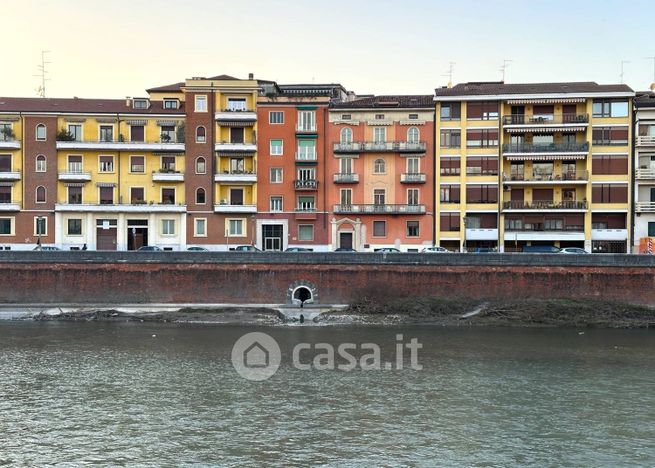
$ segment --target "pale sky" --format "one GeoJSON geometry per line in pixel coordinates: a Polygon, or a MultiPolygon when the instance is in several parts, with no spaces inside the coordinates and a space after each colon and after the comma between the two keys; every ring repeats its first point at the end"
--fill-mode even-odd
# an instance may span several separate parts
{"type": "Polygon", "coordinates": [[[1,61],[0,96],[36,96],[41,50],[50,50],[49,79],[46,85],[48,97],[107,97],[144,96],[146,88],[177,82],[193,76],[228,74],[245,79],[250,71],[257,77],[285,83],[337,82],[358,93],[431,94],[435,87],[446,85],[449,62],[455,61],[453,82],[500,80],[503,58],[511,60],[507,69],[506,82],[585,81],[620,83],[621,60],[626,60],[624,82],[636,90],[644,90],[655,80],[651,56],[655,56],[655,30],[652,26],[653,0],[485,0],[185,0],[85,0],[0,0],[2,29],[5,40],[1,61]]]}

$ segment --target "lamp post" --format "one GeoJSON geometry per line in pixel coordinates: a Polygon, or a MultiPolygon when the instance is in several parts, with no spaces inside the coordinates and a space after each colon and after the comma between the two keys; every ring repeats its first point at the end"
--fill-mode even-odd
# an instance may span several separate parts
{"type": "Polygon", "coordinates": [[[37,240],[37,244],[38,250],[42,250],[41,233],[42,235],[42,220],[45,218],[42,216],[37,216],[37,220],[36,229],[38,238],[37,240]]]}
{"type": "Polygon", "coordinates": [[[466,216],[463,218],[464,230],[464,252],[468,252],[467,247],[467,242],[466,231],[468,219],[466,216]]]}

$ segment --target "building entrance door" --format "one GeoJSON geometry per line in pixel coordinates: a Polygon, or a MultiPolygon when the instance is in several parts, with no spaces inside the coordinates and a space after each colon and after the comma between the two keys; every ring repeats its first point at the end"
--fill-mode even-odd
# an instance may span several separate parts
{"type": "Polygon", "coordinates": [[[127,250],[136,250],[141,247],[148,245],[148,220],[127,220],[127,250]]]}
{"type": "Polygon", "coordinates": [[[273,225],[262,225],[263,251],[281,251],[283,246],[283,225],[279,224],[273,225]]]}
{"type": "Polygon", "coordinates": [[[348,248],[352,249],[353,247],[353,233],[351,232],[340,232],[339,235],[339,247],[342,248],[348,248]]]}
{"type": "Polygon", "coordinates": [[[113,219],[98,219],[96,225],[96,250],[117,250],[117,220],[113,219]]]}

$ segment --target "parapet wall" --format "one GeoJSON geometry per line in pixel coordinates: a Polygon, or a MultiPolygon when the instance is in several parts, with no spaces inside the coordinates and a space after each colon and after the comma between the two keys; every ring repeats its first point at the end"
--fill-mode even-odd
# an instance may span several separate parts
{"type": "Polygon", "coordinates": [[[469,297],[480,299],[554,298],[594,298],[630,303],[655,305],[655,257],[630,255],[426,254],[281,253],[191,252],[165,253],[101,252],[0,252],[0,304],[54,304],[213,303],[255,303],[280,304],[289,302],[293,288],[306,284],[320,303],[350,303],[365,295],[469,297]]]}

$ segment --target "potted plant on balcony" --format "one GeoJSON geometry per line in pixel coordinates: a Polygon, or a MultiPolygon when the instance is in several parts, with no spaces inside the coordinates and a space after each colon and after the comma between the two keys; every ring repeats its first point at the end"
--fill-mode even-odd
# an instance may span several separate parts
{"type": "Polygon", "coordinates": [[[59,130],[56,136],[56,140],[59,141],[75,141],[75,136],[67,130],[66,129],[62,129],[60,130],[59,130]]]}
{"type": "Polygon", "coordinates": [[[162,133],[160,136],[161,142],[164,143],[168,143],[171,141],[171,137],[170,135],[166,133],[162,133]]]}
{"type": "Polygon", "coordinates": [[[13,140],[15,138],[15,134],[11,128],[9,127],[3,127],[0,131],[0,135],[2,136],[2,140],[5,141],[13,140]]]}

